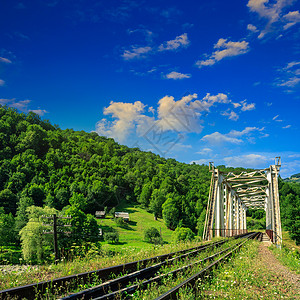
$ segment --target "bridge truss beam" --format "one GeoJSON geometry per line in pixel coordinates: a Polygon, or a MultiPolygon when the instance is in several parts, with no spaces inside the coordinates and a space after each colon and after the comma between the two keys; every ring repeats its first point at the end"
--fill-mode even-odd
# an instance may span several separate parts
{"type": "Polygon", "coordinates": [[[247,232],[246,221],[246,211],[248,208],[259,209],[264,209],[266,212],[266,229],[273,242],[277,247],[281,247],[282,238],[279,201],[278,184],[278,175],[281,164],[280,156],[275,158],[275,164],[265,169],[248,172],[241,172],[240,174],[228,173],[223,173],[214,167],[213,163],[210,163],[210,171],[212,174],[203,236],[203,240],[211,240],[213,236],[231,236],[247,232]]]}

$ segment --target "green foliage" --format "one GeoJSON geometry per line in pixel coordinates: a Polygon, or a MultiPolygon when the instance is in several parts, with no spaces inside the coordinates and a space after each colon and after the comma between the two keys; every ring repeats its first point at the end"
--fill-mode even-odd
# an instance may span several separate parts
{"type": "Polygon", "coordinates": [[[15,246],[0,246],[0,263],[1,265],[12,264],[18,264],[22,263],[23,259],[22,258],[22,252],[20,248],[15,246]]]}
{"type": "Polygon", "coordinates": [[[114,218],[114,220],[117,226],[122,227],[124,228],[125,226],[125,228],[128,227],[127,222],[122,218],[114,218]]]}
{"type": "Polygon", "coordinates": [[[149,243],[156,244],[161,244],[163,243],[162,238],[159,231],[155,227],[151,227],[147,229],[146,229],[144,233],[144,240],[149,243]]]}
{"type": "Polygon", "coordinates": [[[43,225],[42,215],[49,215],[56,214],[57,210],[47,207],[42,208],[34,206],[29,206],[26,211],[29,220],[27,224],[20,231],[20,235],[22,251],[23,257],[26,262],[35,263],[41,263],[50,259],[50,253],[53,252],[53,236],[49,234],[43,234],[43,231],[50,228],[43,225]]]}
{"type": "Polygon", "coordinates": [[[168,198],[162,206],[163,210],[162,211],[163,218],[168,228],[172,229],[174,230],[177,226],[179,222],[179,210],[177,206],[177,204],[175,200],[171,198],[168,198]]]}
{"type": "Polygon", "coordinates": [[[300,184],[284,182],[280,180],[279,183],[280,202],[281,216],[282,224],[285,229],[289,231],[291,239],[295,240],[297,245],[300,245],[300,184]]]}
{"type": "Polygon", "coordinates": [[[188,241],[192,241],[195,237],[195,235],[193,231],[189,228],[181,227],[177,227],[173,234],[174,238],[175,241],[177,242],[184,241],[184,242],[188,241]]]}
{"type": "Polygon", "coordinates": [[[17,238],[15,230],[15,220],[12,214],[11,213],[7,214],[4,213],[4,209],[0,206],[0,246],[16,244],[17,238]]]}
{"type": "Polygon", "coordinates": [[[15,215],[16,214],[17,202],[17,196],[8,189],[3,189],[5,190],[0,191],[0,207],[3,207],[6,214],[7,213],[11,213],[15,215]]]}
{"type": "MultiPolygon", "coordinates": [[[[19,113],[14,109],[0,106],[0,207],[4,207],[6,214],[12,213],[16,217],[16,231],[20,230],[28,221],[24,213],[27,207],[33,204],[40,207],[44,205],[60,210],[66,211],[70,202],[78,224],[84,224],[85,215],[89,213],[94,215],[96,210],[110,209],[123,202],[139,203],[147,210],[153,213],[156,219],[162,217],[169,228],[174,230],[179,224],[201,234],[203,229],[210,182],[210,174],[207,166],[203,165],[180,163],[173,159],[165,159],[150,152],[143,152],[136,148],[131,148],[115,143],[113,139],[102,137],[94,133],[87,133],[83,131],[75,131],[71,129],[62,130],[31,112],[27,114],[19,113]]],[[[291,236],[300,244],[299,204],[300,190],[298,185],[279,181],[282,221],[283,227],[291,232],[291,236]]],[[[263,217],[259,211],[247,216],[252,218],[255,227],[262,223],[263,217]]],[[[239,172],[245,170],[241,168],[227,168],[223,166],[218,167],[224,171],[239,172]]]]}
{"type": "Polygon", "coordinates": [[[119,233],[115,230],[107,232],[104,233],[104,240],[109,243],[111,244],[115,244],[119,242],[119,233]]]}

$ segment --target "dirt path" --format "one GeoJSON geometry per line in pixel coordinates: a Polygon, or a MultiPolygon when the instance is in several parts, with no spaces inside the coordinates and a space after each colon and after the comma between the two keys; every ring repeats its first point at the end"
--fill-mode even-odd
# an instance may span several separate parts
{"type": "Polygon", "coordinates": [[[294,295],[300,299],[300,275],[297,274],[291,271],[286,267],[281,264],[275,257],[272,252],[268,249],[268,243],[266,243],[262,242],[261,244],[260,242],[258,257],[264,265],[266,267],[280,280],[286,281],[286,282],[290,283],[290,287],[289,292],[294,295]]]}

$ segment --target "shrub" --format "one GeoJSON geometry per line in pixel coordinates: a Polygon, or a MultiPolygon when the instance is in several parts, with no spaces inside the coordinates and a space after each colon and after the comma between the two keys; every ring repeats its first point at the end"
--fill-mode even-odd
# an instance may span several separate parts
{"type": "Polygon", "coordinates": [[[144,240],[147,242],[155,244],[162,244],[163,241],[162,240],[161,236],[159,232],[156,228],[152,227],[147,229],[146,229],[144,233],[144,240]]]}
{"type": "Polygon", "coordinates": [[[193,231],[189,228],[181,227],[177,227],[173,234],[174,238],[174,239],[176,242],[183,241],[190,241],[194,239],[195,237],[195,235],[193,231]]]}
{"type": "Polygon", "coordinates": [[[115,218],[115,222],[117,226],[125,228],[128,227],[127,223],[125,222],[123,218],[115,218]]]}
{"type": "Polygon", "coordinates": [[[119,242],[119,233],[116,231],[112,231],[110,232],[105,232],[104,235],[104,240],[111,244],[114,244],[119,242]]]}

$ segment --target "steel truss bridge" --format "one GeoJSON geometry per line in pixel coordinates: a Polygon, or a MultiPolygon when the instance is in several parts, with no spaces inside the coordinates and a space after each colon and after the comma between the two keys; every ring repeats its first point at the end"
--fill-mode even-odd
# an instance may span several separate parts
{"type": "Polygon", "coordinates": [[[246,211],[248,208],[257,209],[264,209],[266,213],[266,231],[271,240],[277,247],[281,248],[282,240],[279,200],[278,185],[278,175],[281,165],[281,157],[275,157],[275,164],[265,169],[257,170],[250,172],[242,172],[238,175],[231,173],[224,173],[215,168],[212,162],[209,163],[209,168],[212,174],[203,237],[204,240],[211,240],[213,236],[226,237],[233,236],[247,232],[246,217],[246,211]]]}

